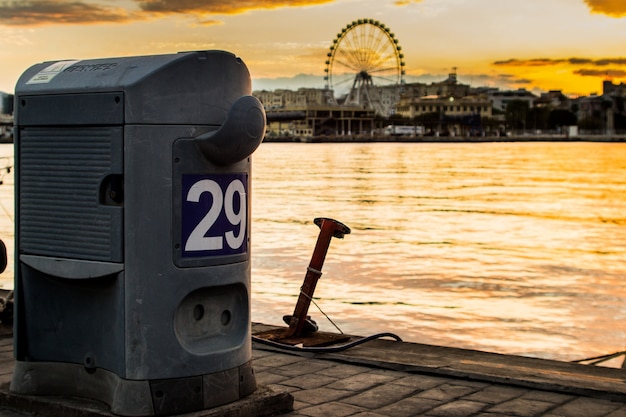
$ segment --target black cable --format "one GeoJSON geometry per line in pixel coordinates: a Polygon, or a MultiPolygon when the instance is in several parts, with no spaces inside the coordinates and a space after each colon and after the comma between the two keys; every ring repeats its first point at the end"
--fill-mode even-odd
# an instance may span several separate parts
{"type": "MultiPolygon", "coordinates": [[[[626,354],[626,351],[621,351],[613,353],[584,359],[574,360],[570,362],[576,363],[580,363],[590,361],[594,361],[587,364],[590,365],[596,365],[598,364],[626,354]]],[[[625,361],[626,363],[626,359],[625,357],[625,361]]]]}
{"type": "Polygon", "coordinates": [[[399,342],[403,342],[401,338],[395,334],[386,332],[376,334],[359,339],[352,342],[337,346],[325,347],[299,347],[278,342],[264,339],[252,335],[252,340],[259,343],[285,350],[310,353],[331,353],[340,352],[367,342],[384,337],[390,337],[399,342]]]}

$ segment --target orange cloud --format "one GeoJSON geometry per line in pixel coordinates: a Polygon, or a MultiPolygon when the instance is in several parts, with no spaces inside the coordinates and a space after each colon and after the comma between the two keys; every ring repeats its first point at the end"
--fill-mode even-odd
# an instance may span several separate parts
{"type": "Polygon", "coordinates": [[[499,61],[494,62],[493,65],[500,66],[528,67],[542,66],[553,65],[564,62],[564,60],[558,60],[547,58],[536,58],[532,59],[527,59],[523,60],[517,59],[511,59],[499,61]]]}
{"type": "Polygon", "coordinates": [[[621,78],[626,77],[626,71],[618,69],[603,70],[593,69],[582,69],[574,71],[574,74],[582,76],[601,77],[610,78],[614,77],[621,78]]]}
{"type": "Polygon", "coordinates": [[[552,66],[554,65],[567,64],[576,66],[581,65],[597,66],[601,67],[611,65],[626,65],[626,57],[619,57],[599,59],[594,59],[574,57],[570,58],[561,58],[557,59],[547,58],[521,59],[511,59],[492,62],[494,66],[527,67],[552,66]]]}
{"type": "Polygon", "coordinates": [[[77,1],[73,2],[54,0],[25,0],[21,1],[0,2],[0,25],[35,26],[47,24],[83,24],[125,22],[139,19],[137,15],[124,9],[77,1]]]}
{"type": "Polygon", "coordinates": [[[298,7],[323,4],[332,2],[336,0],[263,0],[259,1],[255,0],[228,1],[220,0],[136,0],[142,10],[155,13],[172,14],[184,13],[185,14],[238,14],[257,9],[273,9],[287,7],[298,7]]]}
{"type": "Polygon", "coordinates": [[[592,13],[603,14],[613,17],[622,17],[626,16],[626,3],[622,0],[584,0],[585,2],[591,10],[592,13]]]}
{"type": "MultiPolygon", "coordinates": [[[[107,0],[78,0],[74,1],[54,0],[21,0],[19,1],[0,1],[0,25],[27,26],[36,26],[58,24],[124,23],[132,21],[143,20],[160,15],[183,14],[202,16],[220,14],[237,14],[252,10],[310,6],[333,2],[334,0],[247,0],[232,2],[221,0],[134,0],[139,9],[131,10],[109,6],[107,0]]],[[[198,22],[203,25],[219,24],[217,20],[204,19],[198,22]]]]}
{"type": "Polygon", "coordinates": [[[499,81],[506,84],[513,84],[517,85],[526,84],[531,84],[532,80],[525,78],[519,78],[511,74],[498,74],[495,78],[499,81]]]}

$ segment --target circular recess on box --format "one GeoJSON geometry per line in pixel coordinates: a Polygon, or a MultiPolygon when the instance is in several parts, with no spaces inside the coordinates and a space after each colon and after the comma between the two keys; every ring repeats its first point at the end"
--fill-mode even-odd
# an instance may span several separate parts
{"type": "Polygon", "coordinates": [[[174,316],[174,326],[177,339],[186,350],[194,354],[202,355],[237,347],[241,346],[248,333],[249,325],[248,321],[249,315],[248,297],[246,287],[240,284],[233,284],[224,286],[210,287],[198,289],[190,293],[179,303],[174,316]]]}

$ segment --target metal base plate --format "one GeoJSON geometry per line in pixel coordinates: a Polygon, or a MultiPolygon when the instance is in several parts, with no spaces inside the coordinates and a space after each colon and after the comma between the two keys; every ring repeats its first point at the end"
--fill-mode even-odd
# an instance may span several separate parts
{"type": "Polygon", "coordinates": [[[339,343],[349,342],[350,336],[342,334],[338,334],[322,332],[311,333],[303,336],[297,336],[287,337],[286,334],[287,329],[280,328],[255,334],[253,336],[263,339],[290,345],[301,345],[304,347],[324,347],[339,343]]]}

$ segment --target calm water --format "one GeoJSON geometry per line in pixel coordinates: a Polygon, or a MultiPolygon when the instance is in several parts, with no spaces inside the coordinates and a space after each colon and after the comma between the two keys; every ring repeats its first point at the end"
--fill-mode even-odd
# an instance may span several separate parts
{"type": "MultiPolygon", "coordinates": [[[[353,229],[343,240],[333,239],[315,295],[318,304],[344,332],[363,335],[389,330],[410,341],[566,360],[572,360],[626,349],[626,144],[572,143],[398,144],[283,144],[265,143],[253,155],[252,226],[253,321],[281,324],[283,315],[292,313],[319,230],[313,223],[314,217],[332,217],[353,229]]],[[[0,187],[0,233],[13,254],[13,180],[11,172],[0,187]]],[[[337,331],[312,304],[310,312],[323,330],[337,331]]],[[[1,286],[12,288],[12,264],[0,277],[1,286]]],[[[0,168],[5,165],[2,156],[12,157],[12,145],[0,145],[0,168]]]]}
{"type": "MultiPolygon", "coordinates": [[[[345,332],[364,335],[390,330],[411,341],[567,360],[626,350],[626,144],[574,143],[489,143],[485,144],[263,144],[253,156],[253,320],[279,324],[283,314],[291,314],[319,231],[312,221],[315,217],[333,217],[353,229],[343,240],[333,240],[315,294],[319,305],[345,332]]],[[[310,312],[324,330],[335,329],[313,305],[310,312]]]]}

